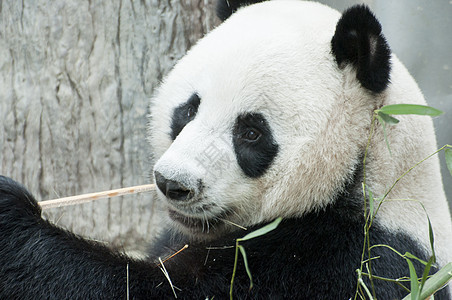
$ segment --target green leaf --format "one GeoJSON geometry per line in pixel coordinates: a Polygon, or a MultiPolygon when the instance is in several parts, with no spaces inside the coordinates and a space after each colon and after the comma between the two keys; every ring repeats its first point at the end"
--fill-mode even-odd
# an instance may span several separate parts
{"type": "MultiPolygon", "coordinates": [[[[428,279],[425,283],[424,287],[420,296],[421,299],[425,299],[446,285],[452,278],[452,262],[447,264],[436,273],[428,279]]],[[[410,294],[403,298],[403,300],[409,300],[414,299],[411,294],[410,294]]]]}
{"type": "Polygon", "coordinates": [[[431,268],[435,260],[435,257],[433,256],[431,256],[424,269],[424,270],[421,282],[420,287],[419,293],[422,294],[422,291],[425,283],[429,275],[430,271],[431,268]]]}
{"type": "Polygon", "coordinates": [[[432,107],[423,105],[407,104],[395,104],[391,105],[388,105],[384,106],[380,109],[377,111],[392,115],[415,114],[418,115],[439,116],[443,113],[442,111],[432,107]]]}
{"type": "Polygon", "coordinates": [[[278,226],[282,219],[283,218],[279,217],[272,222],[263,227],[248,234],[242,238],[236,239],[236,247],[234,264],[230,287],[230,299],[232,300],[233,286],[237,267],[238,249],[239,249],[241,253],[244,260],[246,271],[250,279],[250,289],[253,287],[252,276],[249,268],[247,259],[246,252],[243,246],[239,245],[239,241],[245,241],[265,234],[273,230],[278,226]]]}
{"type": "Polygon", "coordinates": [[[250,285],[249,289],[250,291],[253,287],[253,282],[251,272],[249,268],[247,259],[246,252],[243,246],[240,245],[238,246],[243,258],[246,271],[250,280],[250,285]]]}
{"type": "Polygon", "coordinates": [[[410,279],[411,285],[410,283],[411,291],[411,300],[418,300],[419,298],[419,288],[418,279],[413,263],[408,259],[406,259],[409,266],[410,275],[410,279]]]}
{"type": "Polygon", "coordinates": [[[242,238],[237,239],[237,241],[244,241],[255,238],[262,235],[266,234],[271,231],[275,229],[278,226],[282,219],[281,217],[280,217],[276,219],[271,223],[270,223],[265,226],[246,235],[242,238]]]}
{"type": "MultiPolygon", "coordinates": [[[[436,263],[436,257],[434,249],[434,236],[432,226],[428,215],[427,213],[427,217],[429,228],[429,236],[430,244],[432,252],[433,263],[436,263]]],[[[425,211],[425,208],[424,209],[425,211]]]]}
{"type": "MultiPolygon", "coordinates": [[[[380,115],[380,111],[376,116],[382,126],[384,135],[384,139],[386,143],[388,150],[391,156],[392,156],[391,150],[389,144],[387,137],[386,128],[385,123],[386,125],[386,123],[382,117],[380,115]]],[[[391,116],[384,114],[383,114],[389,117],[391,116]]],[[[398,120],[394,118],[394,120],[398,120]]]]}
{"type": "Polygon", "coordinates": [[[427,262],[421,259],[420,259],[414,255],[409,252],[405,252],[404,257],[405,257],[416,260],[423,264],[423,265],[427,265],[427,262]]]}
{"type": "MultiPolygon", "coordinates": [[[[426,215],[428,223],[430,247],[432,252],[433,262],[434,263],[436,263],[436,257],[434,247],[434,236],[432,227],[430,219],[426,209],[425,210],[425,206],[420,202],[419,202],[426,215]]],[[[425,266],[425,263],[424,264],[425,266]]]]}
{"type": "Polygon", "coordinates": [[[446,148],[445,151],[445,158],[447,167],[452,177],[452,149],[450,148],[446,148]]]}
{"type": "MultiPolygon", "coordinates": [[[[399,120],[391,116],[386,113],[385,113],[380,110],[379,110],[377,114],[377,117],[380,117],[385,123],[392,124],[396,124],[400,122],[399,120]]],[[[379,120],[381,123],[380,119],[379,120]]]]}

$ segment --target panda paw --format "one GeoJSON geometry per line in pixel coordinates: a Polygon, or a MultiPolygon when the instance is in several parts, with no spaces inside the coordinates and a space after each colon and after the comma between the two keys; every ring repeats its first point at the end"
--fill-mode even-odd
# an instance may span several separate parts
{"type": "Polygon", "coordinates": [[[5,226],[14,226],[14,224],[23,223],[29,223],[26,221],[36,221],[41,219],[41,209],[34,197],[22,185],[7,177],[0,175],[0,226],[1,224],[0,233],[5,226]]]}

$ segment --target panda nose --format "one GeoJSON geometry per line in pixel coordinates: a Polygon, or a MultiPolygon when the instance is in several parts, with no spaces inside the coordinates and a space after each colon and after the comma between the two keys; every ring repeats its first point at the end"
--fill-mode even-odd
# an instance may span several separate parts
{"type": "Polygon", "coordinates": [[[192,198],[194,193],[193,190],[187,188],[180,183],[176,181],[165,178],[160,172],[156,171],[154,172],[155,176],[156,184],[160,191],[167,197],[173,200],[181,201],[182,200],[188,200],[192,198]]]}

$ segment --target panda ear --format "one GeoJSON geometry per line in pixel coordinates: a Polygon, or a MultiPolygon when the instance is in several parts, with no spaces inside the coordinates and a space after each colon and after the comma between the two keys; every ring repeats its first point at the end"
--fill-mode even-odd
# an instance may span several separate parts
{"type": "Polygon", "coordinates": [[[218,17],[223,21],[230,17],[235,11],[241,7],[257,3],[267,1],[265,0],[219,0],[217,1],[216,12],[218,17]]]}
{"type": "Polygon", "coordinates": [[[367,6],[363,5],[356,5],[345,11],[337,24],[335,33],[331,41],[332,51],[340,68],[344,68],[346,64],[351,64],[356,68],[357,78],[362,85],[369,90],[377,93],[381,92],[388,86],[391,66],[390,65],[390,59],[391,51],[381,31],[381,25],[367,6]]]}

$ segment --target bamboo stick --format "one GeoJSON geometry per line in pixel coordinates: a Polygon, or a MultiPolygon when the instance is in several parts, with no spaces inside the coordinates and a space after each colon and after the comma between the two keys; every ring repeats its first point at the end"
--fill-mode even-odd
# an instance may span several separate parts
{"type": "Polygon", "coordinates": [[[147,185],[142,185],[130,187],[98,192],[79,195],[61,198],[50,200],[42,201],[37,202],[43,210],[53,208],[66,206],[79,204],[88,202],[100,199],[139,193],[155,190],[155,184],[145,184],[147,185]]]}

